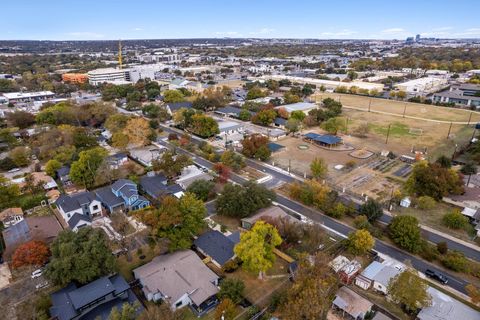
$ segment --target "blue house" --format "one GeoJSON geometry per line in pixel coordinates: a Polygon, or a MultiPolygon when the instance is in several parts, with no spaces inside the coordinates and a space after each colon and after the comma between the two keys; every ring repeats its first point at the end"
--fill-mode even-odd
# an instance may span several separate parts
{"type": "Polygon", "coordinates": [[[96,190],[95,193],[97,197],[104,207],[111,213],[120,210],[132,211],[142,209],[150,206],[150,202],[143,196],[139,195],[137,185],[133,181],[126,179],[120,179],[111,185],[96,190]]]}

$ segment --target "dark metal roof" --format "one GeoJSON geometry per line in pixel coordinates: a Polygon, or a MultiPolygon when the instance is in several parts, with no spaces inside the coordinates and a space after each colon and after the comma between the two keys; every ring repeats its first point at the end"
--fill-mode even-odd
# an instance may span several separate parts
{"type": "Polygon", "coordinates": [[[2,232],[6,248],[7,247],[14,246],[31,240],[30,230],[27,221],[24,219],[9,227],[2,232]]]}
{"type": "Polygon", "coordinates": [[[218,263],[222,265],[234,257],[234,248],[236,244],[236,237],[229,238],[220,232],[216,230],[211,230],[199,236],[194,242],[197,248],[198,248],[218,263]]]}
{"type": "Polygon", "coordinates": [[[68,166],[63,166],[56,171],[58,177],[67,176],[69,175],[70,171],[70,167],[68,166]]]}
{"type": "Polygon", "coordinates": [[[112,186],[107,186],[102,188],[95,190],[95,192],[100,201],[105,205],[109,207],[114,207],[119,205],[124,204],[124,200],[122,198],[118,197],[112,192],[111,187],[112,186]]]}
{"type": "Polygon", "coordinates": [[[102,277],[88,284],[68,293],[69,296],[75,309],[79,309],[102,297],[103,297],[115,291],[115,288],[111,281],[106,277],[102,277]]]}
{"type": "Polygon", "coordinates": [[[68,195],[63,194],[56,200],[55,204],[59,207],[65,212],[70,212],[74,210],[79,209],[85,204],[89,204],[95,199],[95,195],[91,192],[81,192],[76,194],[68,195]]]}
{"type": "Polygon", "coordinates": [[[323,143],[328,145],[332,145],[340,143],[342,141],[341,138],[333,135],[322,135],[314,133],[307,133],[306,135],[305,133],[305,138],[313,140],[313,141],[323,143]]]}
{"type": "Polygon", "coordinates": [[[162,175],[156,175],[151,177],[147,176],[141,177],[140,181],[140,185],[142,189],[148,194],[153,197],[159,197],[162,195],[173,194],[184,190],[177,184],[167,185],[167,178],[162,175]]]}
{"type": "Polygon", "coordinates": [[[271,152],[276,152],[286,147],[282,145],[276,143],[270,142],[271,143],[267,143],[269,144],[267,145],[271,152]]]}
{"type": "Polygon", "coordinates": [[[77,213],[76,213],[68,220],[68,224],[71,229],[74,229],[80,221],[82,221],[91,222],[91,218],[85,215],[77,213]]]}
{"type": "Polygon", "coordinates": [[[276,117],[274,120],[274,124],[277,125],[282,125],[282,126],[286,124],[287,120],[283,118],[280,117],[276,117]]]}

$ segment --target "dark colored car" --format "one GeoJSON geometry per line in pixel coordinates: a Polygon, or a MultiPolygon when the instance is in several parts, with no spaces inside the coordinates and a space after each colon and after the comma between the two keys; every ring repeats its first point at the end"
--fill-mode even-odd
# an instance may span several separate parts
{"type": "Polygon", "coordinates": [[[428,268],[425,272],[425,275],[440,282],[444,284],[447,284],[448,282],[448,280],[446,276],[442,274],[429,269],[428,268]]]}

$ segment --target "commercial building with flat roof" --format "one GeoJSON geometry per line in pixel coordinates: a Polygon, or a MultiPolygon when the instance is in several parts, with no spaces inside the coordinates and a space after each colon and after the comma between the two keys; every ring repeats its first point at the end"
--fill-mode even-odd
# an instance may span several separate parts
{"type": "Polygon", "coordinates": [[[424,96],[441,90],[447,87],[448,83],[447,79],[434,77],[425,77],[421,78],[415,79],[394,85],[398,90],[403,91],[411,95],[420,95],[424,96]]]}
{"type": "Polygon", "coordinates": [[[47,100],[52,98],[56,95],[53,92],[49,91],[40,91],[36,92],[16,92],[4,93],[2,94],[3,98],[8,102],[6,103],[28,102],[37,101],[47,100]]]}
{"type": "Polygon", "coordinates": [[[89,83],[93,85],[98,85],[106,82],[107,83],[119,81],[122,82],[126,81],[130,81],[130,69],[126,68],[127,69],[107,68],[103,68],[99,69],[96,69],[88,72],[89,83]]]}

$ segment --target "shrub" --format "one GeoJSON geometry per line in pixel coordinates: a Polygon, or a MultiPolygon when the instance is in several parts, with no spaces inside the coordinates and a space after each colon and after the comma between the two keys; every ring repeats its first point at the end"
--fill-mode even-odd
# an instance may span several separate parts
{"type": "Polygon", "coordinates": [[[427,196],[422,196],[417,199],[418,203],[418,207],[423,210],[429,210],[434,208],[436,204],[436,200],[431,197],[427,196]]]}
{"type": "Polygon", "coordinates": [[[368,221],[368,218],[364,215],[360,215],[356,217],[353,222],[355,227],[358,229],[369,229],[371,225],[370,224],[368,221]]]}
{"type": "Polygon", "coordinates": [[[446,242],[442,241],[437,244],[437,251],[441,254],[443,255],[447,253],[448,251],[448,244],[446,242]]]}
{"type": "Polygon", "coordinates": [[[222,268],[224,272],[230,273],[233,272],[238,269],[239,265],[237,260],[235,259],[231,260],[230,260],[224,264],[223,268],[222,268]]]}
{"type": "Polygon", "coordinates": [[[426,241],[424,240],[421,245],[421,249],[420,253],[421,257],[428,261],[432,261],[436,259],[438,255],[438,252],[436,247],[430,244],[426,241]]]}
{"type": "Polygon", "coordinates": [[[454,229],[460,229],[465,227],[468,223],[468,218],[463,215],[458,209],[455,209],[450,212],[445,214],[442,219],[443,223],[449,228],[454,229]]]}
{"type": "Polygon", "coordinates": [[[445,255],[443,256],[442,263],[445,267],[454,271],[460,272],[464,272],[467,271],[468,267],[468,261],[462,253],[458,251],[450,251],[445,255]]]}

